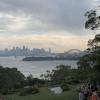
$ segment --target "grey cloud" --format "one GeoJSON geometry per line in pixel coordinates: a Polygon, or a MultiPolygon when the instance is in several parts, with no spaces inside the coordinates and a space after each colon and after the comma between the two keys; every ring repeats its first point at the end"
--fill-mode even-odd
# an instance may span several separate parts
{"type": "MultiPolygon", "coordinates": [[[[35,31],[33,30],[42,31],[59,30],[73,32],[79,32],[83,29],[84,25],[84,14],[90,7],[91,9],[91,4],[94,2],[91,0],[0,0],[0,12],[11,13],[15,13],[19,15],[21,15],[22,11],[26,16],[31,16],[32,18],[28,24],[26,29],[24,30],[29,31],[35,31]],[[41,26],[35,26],[34,21],[36,19],[38,19],[43,25],[41,23],[41,26]]],[[[3,24],[2,26],[0,22],[0,27],[3,28],[3,24]]],[[[7,22],[8,24],[8,21],[7,22]]],[[[5,22],[4,23],[5,25],[5,22]]]]}

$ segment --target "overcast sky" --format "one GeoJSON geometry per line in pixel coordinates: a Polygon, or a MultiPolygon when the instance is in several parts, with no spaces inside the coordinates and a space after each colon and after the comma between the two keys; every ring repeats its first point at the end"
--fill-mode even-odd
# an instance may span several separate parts
{"type": "Polygon", "coordinates": [[[0,0],[0,48],[3,48],[15,45],[16,46],[20,46],[25,45],[30,47],[31,48],[46,48],[44,49],[52,48],[53,51],[57,52],[61,52],[66,51],[73,48],[77,48],[83,50],[87,47],[87,42],[89,38],[93,37],[91,33],[87,32],[84,28],[85,19],[84,14],[87,11],[94,8],[96,5],[96,4],[95,0],[0,0]]]}

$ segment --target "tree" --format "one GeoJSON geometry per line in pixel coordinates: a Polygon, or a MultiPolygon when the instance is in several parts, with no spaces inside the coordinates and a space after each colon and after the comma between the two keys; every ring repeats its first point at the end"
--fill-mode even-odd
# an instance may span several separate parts
{"type": "Polygon", "coordinates": [[[55,68],[57,69],[52,70],[51,75],[50,77],[52,78],[50,78],[52,83],[57,84],[59,84],[63,82],[63,80],[64,82],[66,78],[69,74],[71,69],[71,66],[65,65],[60,65],[55,68]]]}
{"type": "MultiPolygon", "coordinates": [[[[100,33],[95,35],[94,39],[90,39],[88,42],[88,46],[89,48],[87,50],[87,55],[83,56],[79,61],[78,64],[78,68],[82,73],[80,74],[84,73],[86,73],[82,75],[89,77],[89,78],[92,77],[94,79],[100,79],[100,77],[97,76],[100,74],[100,33]]],[[[98,11],[96,10],[89,10],[91,11],[87,11],[85,14],[85,16],[87,19],[85,23],[85,29],[89,29],[94,31],[95,30],[99,30],[100,26],[100,16],[98,15],[98,11]]]]}
{"type": "MultiPolygon", "coordinates": [[[[80,73],[81,76],[84,76],[84,80],[86,76],[87,78],[96,80],[100,79],[99,75],[100,73],[100,33],[98,34],[96,34],[92,40],[91,38],[88,42],[88,49],[86,50],[87,52],[87,54],[80,58],[80,59],[77,64],[78,64],[78,69],[80,73]]],[[[99,31],[100,27],[100,17],[98,13],[98,10],[89,10],[91,11],[87,11],[85,14],[86,19],[87,17],[85,24],[85,29],[87,29],[95,31],[95,30],[99,31]]]]}
{"type": "MultiPolygon", "coordinates": [[[[85,27],[86,29],[95,30],[99,30],[100,24],[100,16],[98,15],[96,10],[89,10],[91,11],[87,11],[85,14],[85,16],[87,19],[85,23],[85,27]]],[[[100,40],[100,34],[97,34],[94,39],[89,40],[88,43],[89,46],[94,47],[99,46],[100,40]]]]}
{"type": "Polygon", "coordinates": [[[6,93],[10,91],[15,90],[18,88],[19,88],[23,87],[23,83],[25,78],[23,74],[15,68],[3,68],[1,65],[0,67],[0,92],[2,93],[6,92],[6,93]]]}
{"type": "Polygon", "coordinates": [[[97,11],[95,10],[89,10],[91,11],[87,11],[85,14],[85,15],[87,18],[87,20],[85,24],[85,28],[88,29],[94,30],[99,28],[100,26],[100,16],[97,15],[97,11]]]}
{"type": "MultiPolygon", "coordinates": [[[[94,30],[99,30],[100,26],[100,16],[96,13],[99,11],[95,10],[91,10],[87,12],[86,11],[85,15],[87,19],[85,24],[85,28],[87,29],[94,30]]],[[[100,64],[99,62],[100,58],[100,34],[96,34],[98,35],[95,35],[94,39],[90,39],[88,42],[89,49],[88,49],[91,54],[91,57],[94,58],[95,62],[98,64],[99,63],[100,64]]]]}

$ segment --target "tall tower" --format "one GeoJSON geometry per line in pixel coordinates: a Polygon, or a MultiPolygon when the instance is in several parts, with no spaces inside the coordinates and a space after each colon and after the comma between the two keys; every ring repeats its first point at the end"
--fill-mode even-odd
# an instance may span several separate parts
{"type": "Polygon", "coordinates": [[[49,48],[49,54],[51,54],[51,48],[49,48]]]}

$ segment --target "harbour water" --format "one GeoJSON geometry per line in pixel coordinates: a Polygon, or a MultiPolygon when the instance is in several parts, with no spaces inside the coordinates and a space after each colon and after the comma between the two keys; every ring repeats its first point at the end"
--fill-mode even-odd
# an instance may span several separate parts
{"type": "Polygon", "coordinates": [[[77,63],[76,65],[77,61],[75,60],[66,60],[62,61],[64,60],[58,61],[22,61],[23,57],[0,57],[0,65],[2,65],[4,67],[14,68],[18,68],[18,70],[19,70],[26,76],[30,75],[31,73],[34,77],[38,77],[42,74],[46,73],[46,70],[51,70],[55,68],[57,66],[62,64],[65,65],[70,65],[74,68],[77,68],[77,63]]]}

